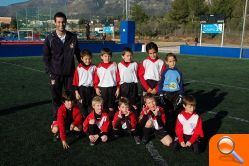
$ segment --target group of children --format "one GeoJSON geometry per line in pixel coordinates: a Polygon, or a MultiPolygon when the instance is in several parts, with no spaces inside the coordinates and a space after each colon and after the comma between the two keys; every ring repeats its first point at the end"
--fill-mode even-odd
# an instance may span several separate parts
{"type": "MultiPolygon", "coordinates": [[[[133,54],[132,50],[128,48],[124,48],[122,54],[123,60],[117,64],[111,61],[112,53],[108,48],[102,48],[100,58],[103,61],[96,66],[92,64],[92,56],[91,52],[85,49],[81,53],[81,62],[77,67],[74,74],[73,85],[73,92],[66,91],[63,95],[63,103],[58,110],[57,116],[57,120],[52,123],[51,128],[56,140],[60,137],[64,149],[69,148],[66,138],[66,133],[72,131],[77,132],[80,136],[83,132],[89,137],[90,145],[94,145],[99,142],[106,142],[110,137],[117,138],[124,133],[127,133],[134,137],[136,144],[140,144],[141,140],[145,144],[150,140],[153,135],[157,136],[164,145],[174,147],[174,149],[179,149],[179,147],[192,147],[197,154],[199,152],[198,141],[198,137],[203,137],[202,124],[202,120],[195,112],[196,102],[193,96],[183,96],[183,82],[181,73],[176,67],[177,56],[172,53],[168,53],[165,58],[165,62],[158,57],[158,48],[155,43],[151,42],[146,45],[146,50],[148,57],[139,64],[132,60],[133,54]],[[166,116],[170,112],[175,112],[182,100],[183,102],[183,108],[174,121],[174,134],[170,133],[166,124],[166,116]],[[138,81],[141,85],[143,90],[142,103],[143,105],[140,110],[137,104],[138,98],[138,81]],[[116,99],[119,99],[117,104],[116,99]]],[[[170,117],[167,116],[167,122],[170,117]]]]}

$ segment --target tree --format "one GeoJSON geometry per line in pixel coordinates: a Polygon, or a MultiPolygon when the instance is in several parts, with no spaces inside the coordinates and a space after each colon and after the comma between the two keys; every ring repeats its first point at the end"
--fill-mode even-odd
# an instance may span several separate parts
{"type": "Polygon", "coordinates": [[[17,22],[16,18],[12,18],[11,21],[10,25],[12,29],[17,29],[17,22]]]}
{"type": "Polygon", "coordinates": [[[185,0],[174,0],[172,3],[172,8],[170,12],[169,11],[169,16],[170,20],[179,24],[186,24],[188,22],[189,10],[188,2],[185,0]]]}
{"type": "Polygon", "coordinates": [[[133,6],[131,12],[131,16],[132,20],[136,21],[137,23],[146,22],[148,19],[149,18],[144,11],[141,6],[136,4],[136,5],[133,6]]]}

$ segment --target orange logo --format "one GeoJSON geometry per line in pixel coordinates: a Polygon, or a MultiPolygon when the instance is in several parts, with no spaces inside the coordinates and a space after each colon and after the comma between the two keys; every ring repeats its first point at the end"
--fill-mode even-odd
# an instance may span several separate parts
{"type": "Polygon", "coordinates": [[[239,166],[243,165],[244,166],[249,166],[249,134],[216,134],[210,139],[209,146],[209,165],[212,166],[239,166]]]}

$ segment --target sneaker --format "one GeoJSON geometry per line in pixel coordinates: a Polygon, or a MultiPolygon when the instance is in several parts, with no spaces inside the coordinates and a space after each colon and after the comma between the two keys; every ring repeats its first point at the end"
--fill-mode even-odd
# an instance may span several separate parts
{"type": "Polygon", "coordinates": [[[79,139],[83,137],[83,133],[81,132],[77,132],[75,135],[76,138],[79,139]]]}
{"type": "Polygon", "coordinates": [[[95,143],[90,141],[89,144],[90,146],[94,146],[95,144],[95,143]]]}
{"type": "Polygon", "coordinates": [[[120,135],[116,134],[115,134],[112,136],[116,139],[120,137],[120,135]]]}
{"type": "Polygon", "coordinates": [[[149,142],[149,140],[145,138],[143,138],[141,142],[145,145],[149,142]]]}
{"type": "Polygon", "coordinates": [[[57,142],[59,139],[59,135],[57,134],[56,133],[53,137],[53,142],[57,142]]]}
{"type": "Polygon", "coordinates": [[[142,142],[141,141],[139,137],[140,136],[134,136],[135,143],[138,145],[142,142]]]}

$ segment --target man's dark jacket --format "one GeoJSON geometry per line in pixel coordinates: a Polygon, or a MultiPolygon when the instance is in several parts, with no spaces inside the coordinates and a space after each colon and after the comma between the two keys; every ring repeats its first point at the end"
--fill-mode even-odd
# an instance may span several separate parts
{"type": "Polygon", "coordinates": [[[44,42],[43,53],[43,59],[45,63],[45,67],[46,73],[53,75],[68,76],[72,76],[74,72],[75,68],[75,66],[74,55],[75,55],[79,63],[80,59],[80,50],[78,44],[77,36],[74,34],[68,31],[66,33],[65,41],[63,45],[63,43],[57,35],[55,31],[53,32],[47,36],[44,42]]]}

